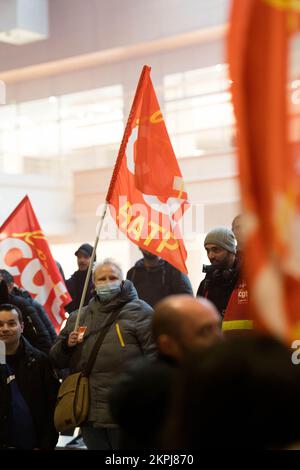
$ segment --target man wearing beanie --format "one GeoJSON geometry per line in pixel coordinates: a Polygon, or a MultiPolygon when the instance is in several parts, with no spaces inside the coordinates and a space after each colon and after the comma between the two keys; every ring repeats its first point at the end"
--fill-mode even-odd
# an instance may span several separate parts
{"type": "Polygon", "coordinates": [[[197,292],[197,296],[202,296],[207,298],[214,303],[223,319],[225,310],[227,306],[230,297],[239,277],[239,271],[236,260],[236,241],[233,232],[229,229],[225,227],[218,227],[211,230],[206,236],[204,242],[204,246],[211,265],[203,267],[203,271],[206,272],[206,276],[200,284],[197,292]]]}

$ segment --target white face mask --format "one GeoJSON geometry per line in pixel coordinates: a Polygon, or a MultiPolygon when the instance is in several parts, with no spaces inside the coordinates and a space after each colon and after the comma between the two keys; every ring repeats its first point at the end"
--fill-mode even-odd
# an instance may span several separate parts
{"type": "Polygon", "coordinates": [[[104,284],[99,285],[95,287],[96,292],[101,302],[107,302],[109,301],[116,296],[121,293],[121,281],[116,281],[116,282],[104,284]]]}

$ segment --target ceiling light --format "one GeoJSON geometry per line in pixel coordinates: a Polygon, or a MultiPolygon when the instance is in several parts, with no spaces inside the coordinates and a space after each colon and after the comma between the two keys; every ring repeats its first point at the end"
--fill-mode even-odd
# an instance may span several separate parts
{"type": "Polygon", "coordinates": [[[0,0],[0,42],[3,42],[15,45],[20,45],[46,39],[48,36],[48,0],[0,0]]]}

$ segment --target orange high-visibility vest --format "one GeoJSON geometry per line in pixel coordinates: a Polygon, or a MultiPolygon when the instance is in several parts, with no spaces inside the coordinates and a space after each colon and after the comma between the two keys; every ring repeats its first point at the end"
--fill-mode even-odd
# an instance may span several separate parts
{"type": "Polygon", "coordinates": [[[231,331],[248,330],[253,330],[253,321],[250,317],[249,307],[248,290],[247,285],[244,279],[241,279],[233,291],[231,295],[225,311],[224,318],[222,324],[222,329],[224,333],[231,331]]]}

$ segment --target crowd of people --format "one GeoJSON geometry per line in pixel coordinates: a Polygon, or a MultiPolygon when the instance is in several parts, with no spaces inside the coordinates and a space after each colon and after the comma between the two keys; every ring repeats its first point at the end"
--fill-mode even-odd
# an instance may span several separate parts
{"type": "Polygon", "coordinates": [[[65,282],[73,300],[67,307],[69,315],[63,328],[57,335],[43,307],[21,288],[15,285],[13,277],[4,269],[0,269],[0,339],[6,346],[6,360],[0,366],[0,449],[54,449],[59,438],[53,420],[55,405],[60,381],[69,374],[82,371],[86,365],[99,333],[112,318],[89,376],[90,398],[88,417],[81,427],[82,438],[88,450],[212,448],[284,448],[300,438],[297,425],[300,370],[292,363],[290,349],[273,338],[259,334],[251,317],[247,284],[242,271],[244,245],[242,216],[238,215],[232,222],[232,229],[216,226],[205,235],[204,244],[210,264],[203,266],[204,277],[195,297],[188,277],[156,255],[142,249],[142,258],[124,276],[120,265],[110,258],[94,264],[79,322],[83,332],[75,326],[82,292],[93,250],[93,246],[83,243],[75,253],[79,269],[65,282]]]}

